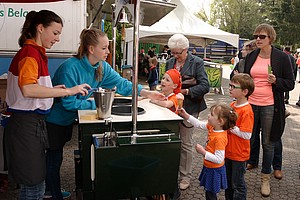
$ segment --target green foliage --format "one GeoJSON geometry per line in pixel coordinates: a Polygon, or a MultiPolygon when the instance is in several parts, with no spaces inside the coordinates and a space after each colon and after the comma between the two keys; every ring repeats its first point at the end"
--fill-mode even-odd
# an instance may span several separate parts
{"type": "Polygon", "coordinates": [[[251,38],[254,29],[256,25],[263,21],[263,15],[257,15],[259,9],[259,5],[257,0],[214,0],[211,6],[211,14],[210,23],[216,25],[216,23],[219,27],[221,29],[228,32],[239,34],[241,38],[251,38]]]}
{"type": "Polygon", "coordinates": [[[299,33],[300,29],[299,27],[300,7],[300,0],[279,0],[281,1],[277,1],[277,5],[278,9],[273,14],[274,23],[273,24],[276,30],[276,32],[278,36],[277,42],[284,46],[289,45],[293,45],[294,47],[294,51],[299,45],[300,36],[299,33]]]}

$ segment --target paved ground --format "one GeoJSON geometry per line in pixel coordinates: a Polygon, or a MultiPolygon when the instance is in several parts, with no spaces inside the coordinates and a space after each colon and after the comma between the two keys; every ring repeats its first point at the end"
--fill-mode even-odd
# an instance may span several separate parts
{"type": "MultiPolygon", "coordinates": [[[[263,198],[260,193],[260,179],[261,161],[258,169],[247,171],[246,176],[246,181],[248,189],[248,200],[257,200],[261,199],[268,200],[293,200],[300,199],[300,144],[299,146],[300,138],[300,108],[295,105],[298,99],[300,91],[300,83],[297,82],[295,89],[291,93],[290,104],[286,107],[292,114],[287,118],[285,132],[283,136],[283,170],[284,176],[282,180],[277,180],[272,175],[271,182],[271,197],[263,198]]],[[[74,159],[73,152],[77,147],[77,131],[75,130],[71,141],[66,146],[64,154],[64,160],[61,172],[62,178],[62,187],[68,191],[72,191],[72,195],[70,199],[75,200],[76,196],[74,192],[75,187],[74,168],[74,159]]],[[[181,200],[205,199],[203,188],[199,186],[198,177],[202,168],[203,161],[202,157],[194,151],[194,156],[192,178],[191,186],[187,190],[182,191],[181,200]]],[[[230,70],[228,66],[224,66],[223,76],[223,80],[222,84],[226,95],[215,94],[213,91],[206,95],[205,99],[207,100],[208,107],[218,101],[223,102],[228,102],[232,101],[228,95],[228,74],[230,70]]],[[[17,199],[18,190],[16,190],[14,185],[10,185],[9,192],[0,194],[0,199],[12,200],[17,199]]],[[[194,133],[194,144],[199,143],[203,145],[205,144],[207,133],[197,129],[194,133]]],[[[201,114],[200,119],[207,119],[208,109],[201,114]]],[[[224,192],[219,193],[219,200],[224,200],[224,192]]]]}

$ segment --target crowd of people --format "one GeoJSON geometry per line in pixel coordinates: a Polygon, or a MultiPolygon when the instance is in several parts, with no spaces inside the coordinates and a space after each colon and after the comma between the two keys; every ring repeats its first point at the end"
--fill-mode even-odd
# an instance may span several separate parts
{"type": "MultiPolygon", "coordinates": [[[[168,45],[164,46],[163,55],[166,60],[166,71],[161,81],[162,92],[155,90],[158,83],[156,46],[151,47],[147,54],[141,48],[140,63],[142,72],[149,73],[148,81],[150,90],[138,85],[138,95],[151,99],[150,102],[169,109],[182,117],[183,121],[178,124],[181,147],[177,189],[169,195],[170,199],[179,199],[181,191],[190,187],[192,170],[193,148],[202,156],[204,161],[198,183],[205,188],[206,199],[216,199],[221,189],[225,189],[226,200],[247,200],[247,189],[244,177],[246,169],[251,170],[259,165],[260,136],[262,143],[261,195],[267,197],[271,192],[270,180],[272,172],[277,179],[282,179],[282,144],[281,139],[285,126],[285,106],[288,94],[294,87],[295,83],[297,65],[300,73],[300,58],[293,61],[288,48],[283,52],[272,45],[276,39],[276,32],[270,24],[259,24],[253,32],[254,40],[245,43],[242,52],[242,58],[238,61],[230,77],[229,92],[234,101],[229,105],[217,102],[211,107],[207,120],[198,120],[200,112],[206,109],[205,94],[209,92],[210,86],[204,67],[204,61],[193,52],[189,52],[189,40],[183,34],[173,34],[168,41],[168,45]],[[193,135],[195,127],[205,130],[208,139],[205,146],[198,144],[193,147],[193,135]],[[144,70],[146,62],[148,67],[144,70]]],[[[89,98],[91,94],[87,91],[92,88],[117,88],[117,93],[127,96],[132,94],[132,83],[118,74],[106,61],[109,51],[109,41],[107,35],[98,29],[83,29],[80,35],[80,44],[76,55],[62,63],[51,80],[49,73],[46,50],[51,48],[59,39],[63,26],[63,20],[52,11],[43,10],[29,12],[23,25],[19,40],[20,50],[13,59],[9,69],[7,83],[7,96],[8,112],[12,113],[5,128],[5,148],[9,181],[20,185],[19,199],[23,200],[48,198],[61,200],[70,196],[70,193],[61,191],[60,167],[63,161],[63,147],[71,139],[73,126],[78,110],[96,109],[95,101],[89,98]]],[[[300,96],[296,105],[300,106],[300,96]]]]}

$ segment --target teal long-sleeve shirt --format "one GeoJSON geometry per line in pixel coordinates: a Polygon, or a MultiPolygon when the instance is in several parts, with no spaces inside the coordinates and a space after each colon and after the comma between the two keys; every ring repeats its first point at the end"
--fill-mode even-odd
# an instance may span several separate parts
{"type": "MultiPolygon", "coordinates": [[[[56,71],[52,80],[52,83],[54,86],[64,84],[68,88],[69,88],[85,83],[89,84],[93,88],[97,88],[101,87],[106,89],[110,89],[116,86],[117,90],[116,92],[124,96],[128,96],[132,94],[132,83],[126,79],[121,77],[107,62],[102,61],[103,71],[103,76],[102,81],[98,82],[95,77],[96,69],[101,65],[98,63],[94,66],[91,65],[86,57],[79,59],[73,57],[66,60],[56,71]]],[[[87,96],[82,96],[81,94],[77,94],[77,95],[59,98],[55,98],[53,106],[50,113],[47,117],[46,121],[55,124],[63,126],[67,126],[72,124],[77,117],[77,110],[91,110],[96,109],[95,101],[92,99],[88,99],[91,94],[87,96]]],[[[143,87],[141,85],[138,85],[138,95],[143,87]]]]}

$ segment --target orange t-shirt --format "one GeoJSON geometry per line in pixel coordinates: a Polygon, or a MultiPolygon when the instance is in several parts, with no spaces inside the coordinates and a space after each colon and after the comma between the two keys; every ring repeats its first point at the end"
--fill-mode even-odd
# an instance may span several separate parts
{"type": "MultiPolygon", "coordinates": [[[[227,131],[220,132],[216,132],[214,131],[212,126],[211,125],[207,125],[208,133],[208,139],[205,150],[213,154],[215,154],[215,151],[218,150],[225,150],[228,140],[227,137],[227,131]]],[[[205,159],[204,160],[204,166],[208,168],[218,168],[224,165],[224,161],[220,164],[214,163],[205,159]]]]}
{"type": "Polygon", "coordinates": [[[250,73],[255,85],[255,88],[253,94],[249,97],[248,102],[251,104],[259,106],[266,106],[273,105],[274,101],[272,89],[272,85],[267,81],[268,77],[268,65],[270,65],[270,59],[264,59],[258,56],[256,60],[251,69],[250,73]]]}
{"type": "MultiPolygon", "coordinates": [[[[235,134],[231,133],[229,129],[228,132],[228,143],[226,147],[225,156],[226,158],[237,161],[246,161],[249,159],[250,155],[250,140],[247,140],[240,137],[235,134]]],[[[236,126],[239,127],[240,131],[244,132],[248,132],[252,133],[252,131],[254,123],[254,116],[252,108],[250,104],[246,104],[246,105],[240,107],[236,107],[234,102],[233,101],[230,105],[236,112],[238,114],[238,118],[236,122],[236,126]]]]}

